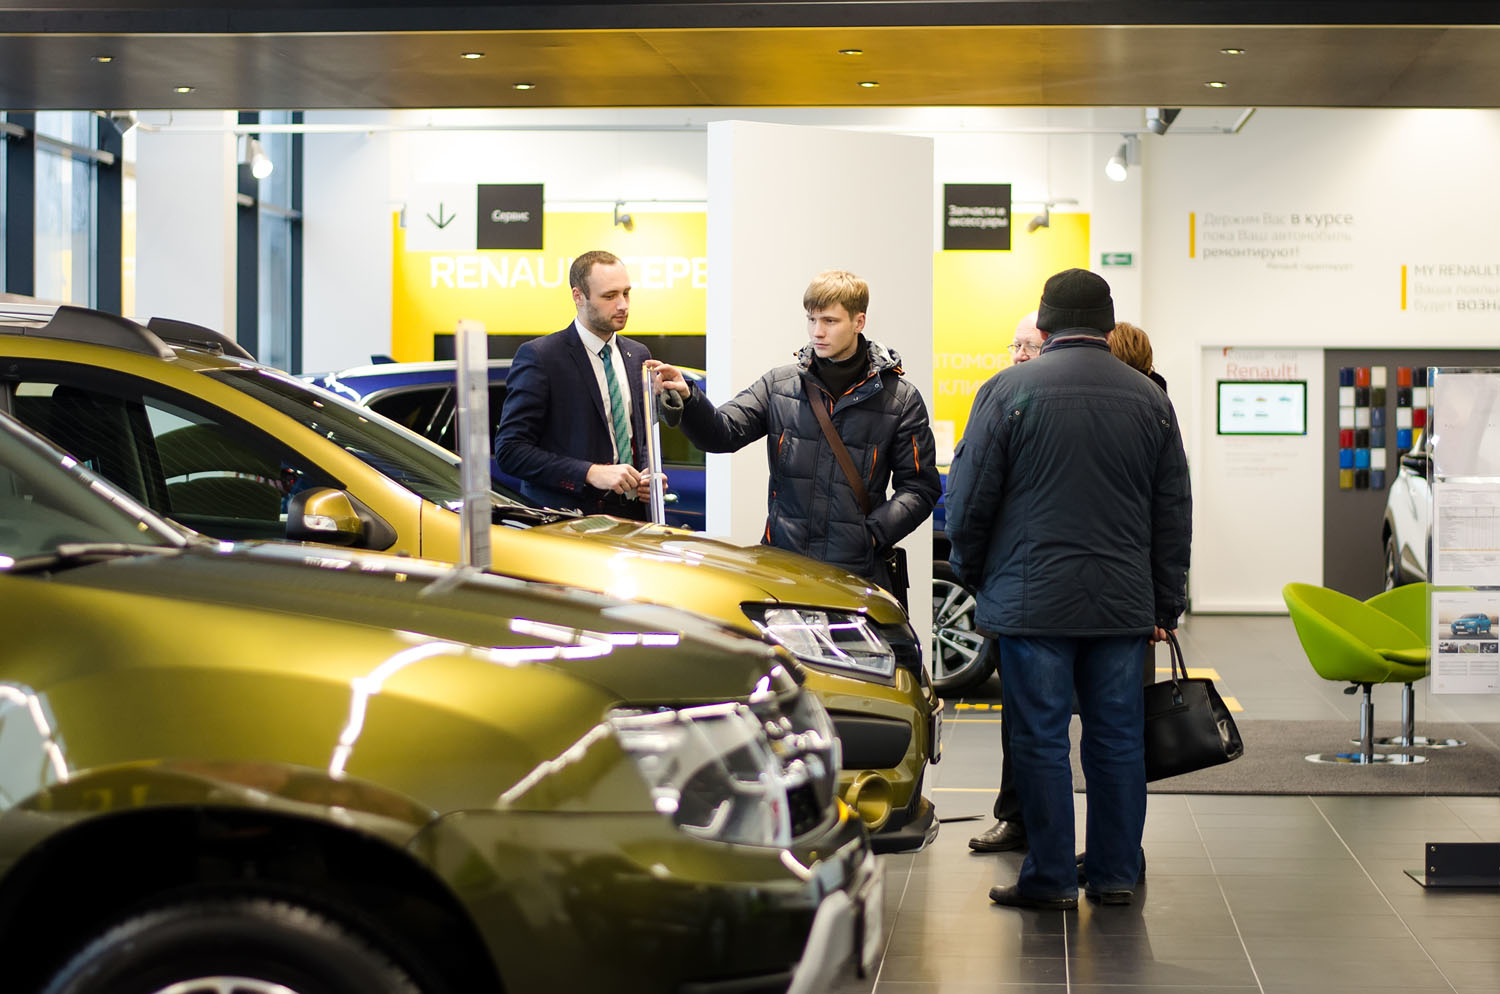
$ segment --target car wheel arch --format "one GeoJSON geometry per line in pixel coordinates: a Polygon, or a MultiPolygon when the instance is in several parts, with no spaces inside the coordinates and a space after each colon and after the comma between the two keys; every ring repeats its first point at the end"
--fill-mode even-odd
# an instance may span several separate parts
{"type": "MultiPolygon", "coordinates": [[[[407,852],[375,836],[316,819],[262,810],[186,806],[132,809],[91,818],[55,832],[26,852],[0,882],[0,931],[15,948],[28,948],[41,976],[24,978],[36,986],[103,931],[135,912],[188,895],[235,895],[290,900],[328,916],[392,956],[427,991],[502,991],[484,942],[455,896],[439,878],[407,852]],[[75,895],[88,894],[81,908],[75,895]]],[[[24,834],[26,819],[36,824],[46,815],[13,808],[0,823],[0,834],[8,821],[24,834]]]]}

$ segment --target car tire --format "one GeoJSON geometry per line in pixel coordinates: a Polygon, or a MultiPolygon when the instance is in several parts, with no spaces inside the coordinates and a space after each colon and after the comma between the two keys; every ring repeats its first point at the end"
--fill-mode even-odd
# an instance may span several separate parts
{"type": "Polygon", "coordinates": [[[931,656],[934,686],[942,697],[959,697],[985,682],[994,670],[992,641],[978,633],[975,615],[977,605],[974,593],[959,581],[948,562],[934,562],[933,567],[933,640],[931,656]]]}
{"type": "Polygon", "coordinates": [[[1388,591],[1404,584],[1401,567],[1399,549],[1394,533],[1387,535],[1385,543],[1384,590],[1388,591]]]}
{"type": "Polygon", "coordinates": [[[279,994],[289,989],[297,994],[423,994],[404,972],[360,937],[318,912],[284,901],[261,898],[218,898],[184,901],[137,915],[118,923],[79,951],[46,987],[44,994],[219,994],[279,994]]]}

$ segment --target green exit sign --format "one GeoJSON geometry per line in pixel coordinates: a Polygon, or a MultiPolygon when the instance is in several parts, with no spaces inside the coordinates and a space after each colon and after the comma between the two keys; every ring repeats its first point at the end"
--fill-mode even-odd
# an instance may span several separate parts
{"type": "Polygon", "coordinates": [[[1114,252],[1112,253],[1102,253],[1100,258],[1102,267],[1133,267],[1133,253],[1123,252],[1114,252]]]}

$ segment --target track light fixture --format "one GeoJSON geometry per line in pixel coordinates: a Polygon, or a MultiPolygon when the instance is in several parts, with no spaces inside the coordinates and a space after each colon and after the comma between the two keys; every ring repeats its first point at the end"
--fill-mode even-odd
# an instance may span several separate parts
{"type": "Polygon", "coordinates": [[[627,231],[633,231],[633,219],[631,215],[622,211],[625,205],[624,201],[617,201],[614,206],[613,220],[615,225],[622,227],[627,231]]]}
{"type": "Polygon", "coordinates": [[[244,156],[242,160],[249,164],[252,176],[258,180],[267,178],[274,171],[274,164],[262,145],[257,138],[247,136],[244,156]]]}
{"type": "Polygon", "coordinates": [[[1139,165],[1138,138],[1134,135],[1126,135],[1114,154],[1107,160],[1104,171],[1109,179],[1116,182],[1122,182],[1127,178],[1129,165],[1139,165]]]}
{"type": "Polygon", "coordinates": [[[1050,203],[1044,205],[1041,213],[1033,216],[1027,225],[1027,229],[1028,233],[1033,233],[1042,228],[1050,227],[1050,203]]]}

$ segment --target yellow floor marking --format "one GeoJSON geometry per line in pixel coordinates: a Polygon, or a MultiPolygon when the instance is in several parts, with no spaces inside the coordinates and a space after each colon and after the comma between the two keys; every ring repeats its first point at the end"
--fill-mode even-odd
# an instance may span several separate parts
{"type": "Polygon", "coordinates": [[[1227,696],[1222,698],[1228,710],[1233,713],[1242,713],[1244,709],[1240,704],[1236,698],[1227,696]]]}
{"type": "MultiPolygon", "coordinates": [[[[1221,678],[1216,669],[1210,668],[1203,668],[1189,667],[1187,671],[1190,678],[1205,678],[1217,681],[1221,678]]],[[[1171,669],[1170,668],[1158,668],[1156,671],[1158,675],[1166,674],[1166,678],[1170,678],[1171,669]]]]}

